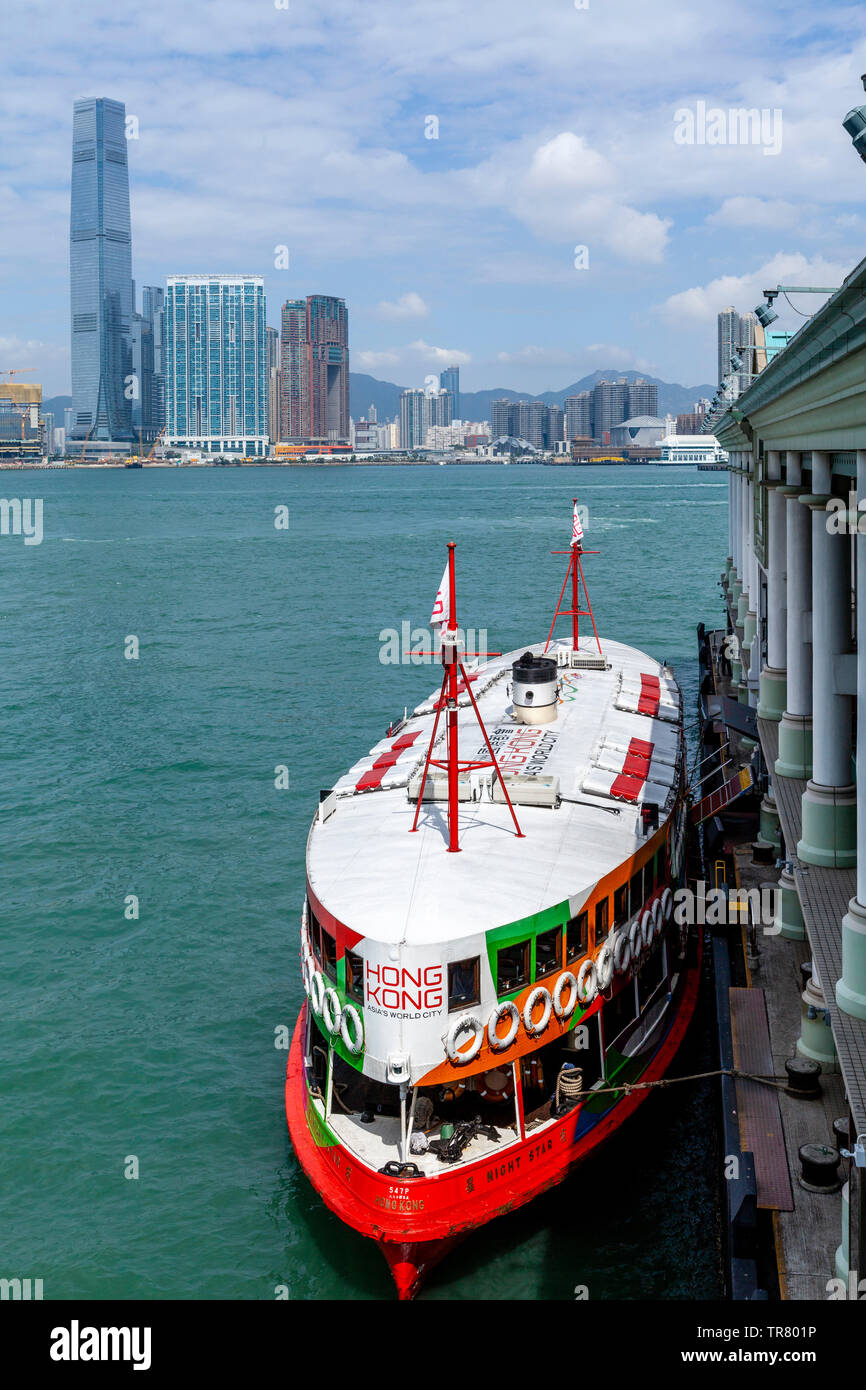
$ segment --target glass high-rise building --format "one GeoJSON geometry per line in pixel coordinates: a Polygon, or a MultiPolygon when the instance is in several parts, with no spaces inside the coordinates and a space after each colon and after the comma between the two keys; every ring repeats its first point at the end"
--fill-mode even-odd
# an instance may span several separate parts
{"type": "Polygon", "coordinates": [[[174,446],[198,449],[213,453],[234,453],[253,456],[268,454],[268,383],[264,280],[258,275],[195,275],[169,275],[165,295],[163,332],[166,393],[166,442],[174,446]]]}
{"type": "Polygon", "coordinates": [[[288,300],[282,307],[281,327],[280,432],[284,440],[348,441],[350,432],[348,319],[345,301],[331,296],[312,295],[303,300],[288,300]]]}
{"type": "Polygon", "coordinates": [[[454,420],[461,419],[460,408],[460,379],[459,366],[451,366],[440,372],[440,389],[447,391],[452,399],[452,408],[451,415],[454,420]]]}
{"type": "Polygon", "coordinates": [[[74,103],[70,222],[71,360],[73,411],[72,438],[81,439],[128,441],[132,439],[131,401],[127,397],[128,379],[132,371],[130,337],[133,300],[129,190],[124,104],[113,100],[89,98],[74,103]]]}

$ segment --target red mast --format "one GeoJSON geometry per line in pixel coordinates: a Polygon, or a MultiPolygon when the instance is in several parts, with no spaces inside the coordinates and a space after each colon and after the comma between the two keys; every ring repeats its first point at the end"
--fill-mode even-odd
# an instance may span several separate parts
{"type": "Polygon", "coordinates": [[[572,630],[573,650],[577,652],[579,632],[578,621],[580,616],[590,617],[599,653],[603,655],[581,562],[581,556],[585,554],[595,555],[600,552],[584,550],[582,544],[583,532],[577,512],[577,499],[573,498],[574,509],[573,536],[569,551],[550,552],[555,555],[570,554],[570,560],[544,650],[548,650],[556,622],[559,617],[572,616],[572,630]],[[572,608],[564,611],[561,606],[568,582],[570,576],[572,581],[572,608]],[[585,610],[580,608],[580,589],[582,585],[586,606],[585,610]]]}
{"type": "Polygon", "coordinates": [[[471,688],[471,680],[458,656],[457,641],[455,566],[455,542],[448,542],[448,571],[449,605],[447,622],[441,626],[442,658],[444,671],[440,697],[422,776],[411,833],[417,831],[428,771],[431,766],[448,772],[448,853],[460,852],[458,829],[458,786],[460,773],[492,767],[499,780],[518,837],[523,838],[510,797],[471,688]],[[458,696],[465,691],[468,695],[490,757],[490,761],[460,760],[458,744],[458,696]],[[443,708],[447,709],[446,728],[446,759],[434,759],[432,755],[437,736],[439,720],[443,708]]]}

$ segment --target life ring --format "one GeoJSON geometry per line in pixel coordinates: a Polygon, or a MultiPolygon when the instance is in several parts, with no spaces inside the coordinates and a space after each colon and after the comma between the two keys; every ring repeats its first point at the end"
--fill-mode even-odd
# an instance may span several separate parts
{"type": "Polygon", "coordinates": [[[614,971],[614,950],[609,937],[602,945],[595,959],[598,990],[604,993],[610,986],[614,971]]]}
{"type": "Polygon", "coordinates": [[[310,1000],[311,1005],[316,1016],[320,1017],[322,1013],[325,990],[324,980],[320,971],[315,970],[311,977],[310,1000]]]}
{"type": "Polygon", "coordinates": [[[363,1024],[358,1011],[353,1004],[348,1004],[343,1008],[340,1026],[340,1032],[343,1043],[349,1052],[353,1055],[358,1055],[363,1048],[364,1038],[363,1024]],[[354,1037],[349,1027],[351,1021],[354,1031],[354,1037]]]}
{"type": "Polygon", "coordinates": [[[513,1073],[512,1068],[495,1068],[481,1074],[476,1085],[476,1092],[482,1100],[497,1102],[513,1098],[514,1090],[513,1073]],[[492,1084],[493,1080],[503,1078],[502,1086],[492,1084]]]}
{"type": "Polygon", "coordinates": [[[588,957],[582,964],[578,973],[577,981],[578,999],[583,1004],[588,1004],[595,998],[598,986],[597,971],[595,961],[588,957]]]}
{"type": "Polygon", "coordinates": [[[535,1037],[544,1032],[549,1023],[553,1006],[553,1002],[549,991],[544,986],[536,986],[530,993],[526,1001],[523,1011],[523,1020],[526,1031],[530,1037],[535,1037]],[[533,1022],[533,1010],[539,1001],[543,1002],[543,1011],[539,1021],[533,1022]]]}
{"type": "Polygon", "coordinates": [[[660,900],[656,899],[652,906],[652,912],[654,931],[654,937],[657,938],[661,935],[664,927],[664,919],[662,910],[660,900]]]}
{"type": "Polygon", "coordinates": [[[654,926],[651,911],[645,910],[640,919],[642,937],[644,950],[648,950],[653,940],[654,934],[654,926]]]}
{"type": "Polygon", "coordinates": [[[464,1015],[454,1022],[446,1038],[446,1051],[449,1061],[454,1065],[463,1066],[474,1060],[481,1048],[484,1034],[484,1027],[480,1020],[474,1015],[464,1015]],[[469,1047],[464,1050],[458,1048],[458,1040],[465,1031],[470,1031],[473,1035],[473,1040],[469,1047]]]}
{"type": "Polygon", "coordinates": [[[321,1007],[322,1020],[328,1033],[334,1038],[340,1030],[342,1019],[342,1009],[339,998],[335,989],[329,986],[323,992],[321,1007]]]}
{"type": "Polygon", "coordinates": [[[629,941],[632,963],[636,966],[643,952],[643,935],[640,918],[636,918],[632,924],[629,933],[629,941]]]}
{"type": "Polygon", "coordinates": [[[673,914],[673,894],[670,886],[667,886],[661,896],[661,908],[665,924],[671,921],[673,914]]]}
{"type": "Polygon", "coordinates": [[[564,1021],[570,1017],[576,1007],[578,1000],[578,986],[577,979],[571,971],[564,971],[557,980],[552,993],[553,1007],[558,1020],[564,1021]],[[562,1001],[562,993],[567,986],[569,992],[568,1003],[564,1005],[562,1001]]]}
{"type": "Polygon", "coordinates": [[[617,974],[624,974],[627,970],[631,961],[632,952],[629,937],[626,931],[622,930],[617,933],[614,948],[614,968],[617,974]]]}
{"type": "Polygon", "coordinates": [[[504,1051],[512,1045],[517,1035],[520,1022],[520,1012],[516,1005],[513,1001],[505,1001],[496,1005],[490,1014],[487,1025],[487,1037],[490,1048],[495,1052],[504,1051]],[[496,1030],[499,1022],[506,1017],[510,1018],[510,1026],[505,1036],[499,1036],[496,1030]]]}
{"type": "Polygon", "coordinates": [[[459,1081],[455,1082],[443,1087],[439,1094],[439,1099],[441,1103],[451,1103],[457,1100],[463,1095],[466,1090],[466,1083],[459,1081]]]}

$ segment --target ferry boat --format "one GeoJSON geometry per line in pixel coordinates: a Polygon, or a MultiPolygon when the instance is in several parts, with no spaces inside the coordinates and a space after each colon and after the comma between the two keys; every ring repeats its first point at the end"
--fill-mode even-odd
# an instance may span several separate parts
{"type": "Polygon", "coordinates": [[[686,763],[681,694],[671,669],[629,645],[599,639],[583,575],[583,536],[576,504],[567,572],[548,638],[502,654],[465,653],[456,619],[455,545],[433,615],[441,630],[442,683],[322,795],[308,838],[300,952],[305,996],[288,1057],[285,1102],[293,1150],[313,1186],[341,1220],[382,1247],[401,1299],[413,1298],[429,1270],[468,1233],[553,1187],[616,1132],[666,1074],[695,1010],[702,940],[677,923],[672,894],[683,880],[687,823],[686,763]],[[571,633],[554,635],[561,617],[571,617],[571,633]],[[591,632],[579,632],[579,617],[591,618],[591,632]]]}

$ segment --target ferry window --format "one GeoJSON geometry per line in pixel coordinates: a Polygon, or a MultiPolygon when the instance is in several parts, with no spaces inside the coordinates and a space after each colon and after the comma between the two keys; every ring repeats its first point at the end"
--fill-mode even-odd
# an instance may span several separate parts
{"type": "Polygon", "coordinates": [[[560,969],[562,958],[562,928],[559,927],[539,934],[536,939],[536,979],[560,969]]]}
{"type": "Polygon", "coordinates": [[[665,974],[665,962],[662,946],[663,942],[658,942],[645,961],[641,963],[637,978],[641,1009],[661,983],[665,974]]]}
{"type": "Polygon", "coordinates": [[[653,887],[656,888],[659,886],[660,878],[660,854],[657,850],[652,862],[652,873],[653,887]]]}
{"type": "Polygon", "coordinates": [[[634,915],[639,912],[643,904],[642,878],[643,880],[642,870],[638,870],[632,877],[630,881],[630,915],[634,915]]]}
{"type": "Polygon", "coordinates": [[[614,924],[618,926],[625,922],[628,916],[628,884],[626,883],[614,891],[614,924]]]}
{"type": "Polygon", "coordinates": [[[566,955],[567,963],[576,960],[585,954],[588,949],[588,911],[583,911],[576,918],[572,918],[567,925],[566,948],[566,955]]]}
{"type": "Polygon", "coordinates": [[[345,953],[345,989],[347,994],[359,1000],[363,1000],[364,964],[363,958],[357,954],[347,949],[345,953]]]}
{"type": "Polygon", "coordinates": [[[310,905],[309,910],[309,935],[311,948],[317,961],[321,961],[322,957],[321,938],[321,927],[310,905]]]}
{"type": "Polygon", "coordinates": [[[609,923],[609,899],[606,897],[600,902],[596,904],[595,913],[595,941],[599,942],[607,936],[609,923]]]}
{"type": "Polygon", "coordinates": [[[479,1002],[479,957],[449,963],[448,972],[449,1011],[465,1007],[479,1002]]]}
{"type": "Polygon", "coordinates": [[[522,987],[528,983],[530,962],[530,942],[527,940],[499,950],[497,960],[497,993],[500,995],[509,993],[522,987]]]}
{"type": "Polygon", "coordinates": [[[321,930],[322,968],[325,974],[332,980],[336,981],[336,967],[337,959],[335,939],[324,928],[321,930]]]}
{"type": "Polygon", "coordinates": [[[605,1046],[609,1047],[611,1043],[637,1015],[637,1008],[635,984],[633,980],[625,984],[609,1003],[605,1004],[602,1017],[604,1033],[605,1046]]]}

